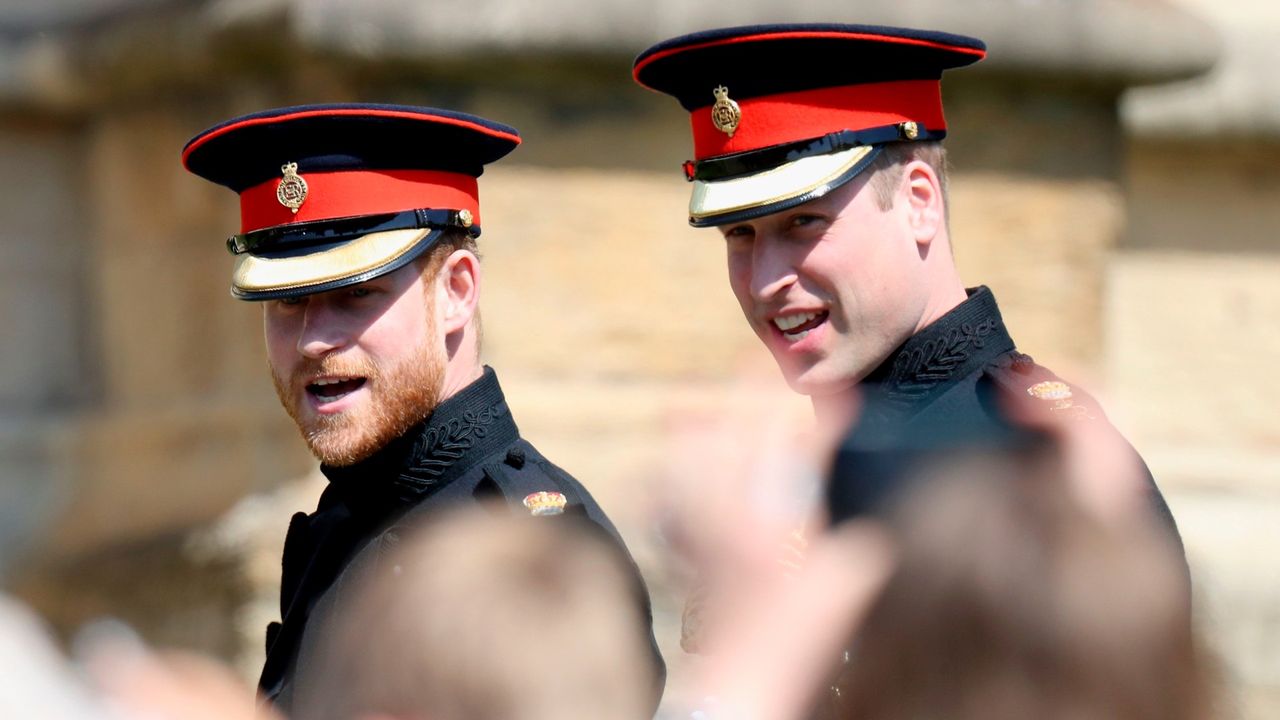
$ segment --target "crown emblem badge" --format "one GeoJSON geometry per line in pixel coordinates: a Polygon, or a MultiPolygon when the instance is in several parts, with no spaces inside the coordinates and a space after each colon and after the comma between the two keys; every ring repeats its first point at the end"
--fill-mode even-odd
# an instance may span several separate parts
{"type": "Polygon", "coordinates": [[[291,209],[295,215],[308,197],[308,187],[306,181],[297,174],[297,163],[291,162],[282,166],[283,176],[277,186],[276,195],[280,204],[291,209]]]}
{"type": "Polygon", "coordinates": [[[1044,381],[1027,388],[1028,394],[1040,400],[1053,403],[1052,409],[1057,410],[1067,409],[1073,406],[1073,394],[1071,388],[1066,383],[1059,381],[1044,381]]]}
{"type": "Polygon", "coordinates": [[[713,90],[716,100],[711,110],[711,117],[714,127],[732,138],[740,124],[742,116],[738,103],[728,97],[728,88],[722,85],[713,90]]]}
{"type": "Polygon", "coordinates": [[[523,504],[533,516],[545,516],[562,514],[567,503],[566,497],[561,492],[547,491],[541,491],[528,494],[523,500],[523,504]]]}

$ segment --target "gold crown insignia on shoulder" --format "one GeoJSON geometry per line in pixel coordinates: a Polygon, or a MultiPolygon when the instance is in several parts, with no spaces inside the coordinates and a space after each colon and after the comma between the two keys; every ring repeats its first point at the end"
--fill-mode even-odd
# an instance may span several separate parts
{"type": "Polygon", "coordinates": [[[1027,388],[1028,394],[1037,399],[1052,403],[1050,410],[1057,412],[1064,412],[1073,417],[1088,419],[1094,419],[1095,417],[1088,407],[1077,404],[1073,398],[1074,394],[1071,388],[1067,383],[1057,380],[1038,382],[1027,388]]]}
{"type": "Polygon", "coordinates": [[[1038,399],[1050,401],[1057,401],[1068,400],[1072,398],[1073,394],[1069,385],[1061,381],[1043,381],[1030,386],[1027,390],[1028,394],[1038,399]]]}
{"type": "Polygon", "coordinates": [[[538,491],[528,495],[523,499],[523,503],[533,516],[545,516],[562,514],[567,503],[566,497],[561,492],[547,491],[538,491]]]}

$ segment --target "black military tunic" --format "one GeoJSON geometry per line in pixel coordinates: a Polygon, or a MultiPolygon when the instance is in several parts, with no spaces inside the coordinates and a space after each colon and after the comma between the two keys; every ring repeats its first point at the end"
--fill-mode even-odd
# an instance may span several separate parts
{"type": "Polygon", "coordinates": [[[291,521],[284,548],[281,595],[282,623],[271,623],[267,632],[267,659],[259,683],[261,694],[286,713],[291,709],[295,679],[309,663],[316,644],[314,628],[330,613],[338,612],[358,578],[377,570],[378,554],[396,543],[403,528],[442,508],[491,500],[504,500],[516,513],[529,514],[522,502],[527,495],[542,491],[560,492],[567,500],[565,516],[578,515],[613,539],[632,571],[645,627],[659,675],[653,703],[656,709],[666,671],[653,636],[649,598],[641,577],[614,526],[580,483],[549,461],[520,436],[493,370],[486,367],[482,377],[443,403],[425,421],[366,460],[349,467],[320,466],[329,483],[312,515],[297,513],[291,521]]]}
{"type": "MultiPolygon", "coordinates": [[[[1000,396],[1005,393],[1035,396],[1053,404],[1052,409],[1106,424],[1101,408],[1085,392],[1064,382],[1017,349],[1004,324],[993,294],[986,286],[969,290],[967,300],[910,338],[861,383],[862,405],[856,422],[839,449],[828,490],[828,506],[835,521],[878,510],[923,458],[934,452],[968,448],[1009,451],[1036,438],[1013,424],[1002,410],[1000,396]]],[[[1152,507],[1181,545],[1174,519],[1144,463],[1137,457],[1150,493],[1152,507]]]]}

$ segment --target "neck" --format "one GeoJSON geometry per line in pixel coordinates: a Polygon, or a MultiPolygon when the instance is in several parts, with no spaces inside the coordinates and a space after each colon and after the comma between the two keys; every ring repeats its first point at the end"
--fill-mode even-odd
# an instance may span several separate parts
{"type": "Polygon", "coordinates": [[[455,395],[481,377],[483,373],[483,367],[477,360],[464,366],[456,365],[450,362],[446,369],[444,381],[441,389],[440,402],[455,395]]]}
{"type": "Polygon", "coordinates": [[[810,397],[814,410],[815,417],[819,426],[828,428],[847,427],[855,416],[860,397],[859,392],[855,386],[837,392],[821,395],[814,395],[810,397]]]}
{"type": "Polygon", "coordinates": [[[934,295],[930,299],[923,312],[914,332],[918,333],[961,304],[967,297],[964,288],[958,286],[954,288],[948,288],[946,292],[934,295]]]}
{"type": "Polygon", "coordinates": [[[453,336],[447,337],[445,342],[447,359],[440,397],[441,402],[455,395],[481,377],[483,373],[483,366],[480,361],[478,344],[475,330],[470,323],[453,336]]]}
{"type": "Polygon", "coordinates": [[[967,299],[967,294],[949,250],[950,246],[949,238],[943,237],[934,242],[924,280],[931,290],[914,331],[917,333],[949,312],[967,299]]]}

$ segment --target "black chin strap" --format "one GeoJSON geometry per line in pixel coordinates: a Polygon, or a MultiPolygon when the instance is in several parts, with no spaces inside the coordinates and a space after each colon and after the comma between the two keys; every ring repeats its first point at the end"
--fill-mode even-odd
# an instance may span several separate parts
{"type": "Polygon", "coordinates": [[[856,131],[842,130],[816,138],[698,161],[687,161],[683,166],[688,181],[712,181],[753,174],[807,157],[828,154],[863,146],[902,142],[941,140],[946,134],[945,130],[929,130],[922,125],[907,122],[856,131]]]}
{"type": "Polygon", "coordinates": [[[229,237],[226,248],[234,255],[249,253],[261,255],[336,243],[374,233],[402,229],[442,229],[452,227],[465,230],[474,238],[480,236],[480,227],[474,223],[470,211],[464,210],[423,208],[398,212],[330,219],[271,227],[229,237]]]}

